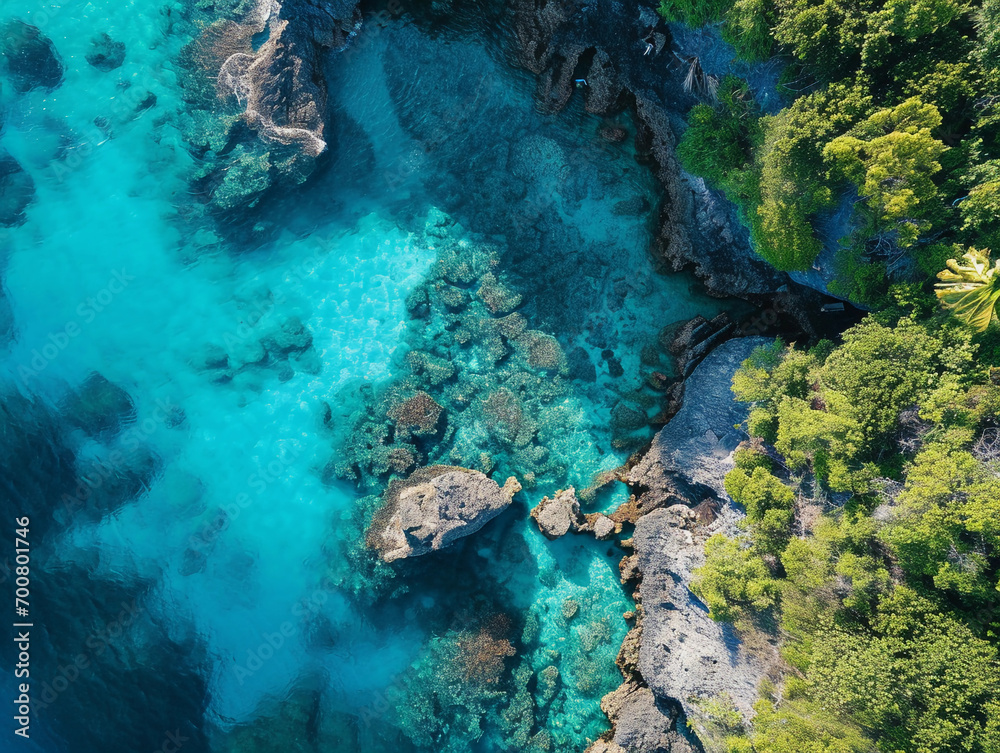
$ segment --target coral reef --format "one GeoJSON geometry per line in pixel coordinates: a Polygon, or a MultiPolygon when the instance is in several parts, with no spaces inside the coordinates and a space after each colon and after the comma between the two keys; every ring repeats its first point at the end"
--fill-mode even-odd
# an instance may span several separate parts
{"type": "Polygon", "coordinates": [[[508,312],[519,294],[502,283],[496,273],[500,252],[492,245],[453,240],[462,230],[440,212],[432,212],[426,224],[424,242],[437,248],[437,260],[428,279],[410,294],[406,308],[419,325],[408,330],[405,354],[402,361],[409,373],[365,394],[364,407],[351,418],[353,429],[329,466],[329,475],[354,480],[370,491],[380,490],[389,474],[405,472],[410,465],[446,464],[516,476],[527,488],[543,480],[562,483],[567,463],[550,449],[559,433],[579,428],[579,418],[564,402],[569,393],[567,359],[557,339],[531,327],[519,311],[508,312]],[[452,291],[479,290],[481,295],[456,298],[452,291]],[[490,291],[485,302],[481,296],[484,284],[490,291]]]}
{"type": "Polygon", "coordinates": [[[491,724],[488,720],[502,718],[507,727],[517,723],[518,715],[502,707],[509,697],[514,705],[521,695],[514,689],[515,681],[506,667],[516,652],[511,640],[511,622],[504,614],[493,614],[471,619],[469,626],[451,628],[442,635],[431,639],[405,676],[398,684],[389,720],[420,748],[459,753],[471,749],[491,724]]]}

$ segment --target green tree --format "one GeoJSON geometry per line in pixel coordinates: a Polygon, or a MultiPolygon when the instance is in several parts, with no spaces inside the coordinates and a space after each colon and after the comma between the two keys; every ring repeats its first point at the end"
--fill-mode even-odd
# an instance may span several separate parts
{"type": "Polygon", "coordinates": [[[809,680],[823,704],[848,714],[887,751],[910,753],[952,753],[995,750],[1000,672],[996,648],[976,636],[966,625],[943,612],[910,589],[901,586],[882,605],[881,612],[867,633],[848,632],[830,625],[824,636],[817,640],[809,680]]]}
{"type": "Polygon", "coordinates": [[[769,57],[774,45],[771,28],[775,21],[775,10],[773,0],[736,0],[726,14],[722,34],[723,38],[734,46],[741,58],[750,61],[763,61],[769,57]]]}
{"type": "Polygon", "coordinates": [[[847,131],[868,109],[870,100],[860,89],[839,84],[799,99],[777,116],[764,118],[765,138],[758,155],[760,175],[758,208],[749,218],[755,249],[778,270],[807,270],[823,246],[813,232],[811,217],[817,212],[834,204],[834,183],[829,178],[823,150],[827,142],[847,131]]]}
{"type": "Polygon", "coordinates": [[[750,177],[750,168],[755,150],[761,142],[762,130],[759,111],[746,82],[728,74],[720,82],[717,91],[717,102],[714,106],[699,104],[692,108],[688,118],[689,127],[682,136],[677,150],[679,159],[686,170],[702,177],[713,187],[724,190],[733,202],[742,203],[750,190],[746,184],[750,177]]]}
{"type": "Polygon", "coordinates": [[[942,444],[932,444],[917,456],[907,475],[906,485],[899,497],[897,518],[882,534],[904,569],[912,575],[931,579],[936,589],[951,592],[979,610],[995,607],[1000,599],[996,558],[1000,553],[1000,488],[993,473],[966,451],[954,449],[942,444]]]}
{"type": "Polygon", "coordinates": [[[790,528],[794,518],[795,497],[793,492],[764,467],[757,467],[749,473],[738,467],[728,473],[725,479],[726,492],[737,502],[745,507],[748,521],[753,529],[752,537],[755,549],[763,553],[778,554],[785,548],[790,537],[790,528]]]}
{"type": "Polygon", "coordinates": [[[835,171],[856,185],[861,196],[869,199],[880,220],[897,233],[900,246],[911,246],[922,232],[931,226],[927,217],[939,209],[938,190],[931,178],[942,168],[939,159],[947,148],[942,142],[932,136],[931,131],[941,125],[941,117],[936,107],[922,103],[918,98],[910,98],[896,107],[877,111],[849,132],[830,141],[824,148],[824,155],[835,171]]]}
{"type": "Polygon", "coordinates": [[[752,551],[748,540],[742,537],[732,538],[717,534],[708,539],[705,546],[706,562],[702,567],[695,571],[691,589],[709,608],[711,618],[721,621],[733,621],[753,611],[764,610],[775,605],[779,590],[777,583],[760,557],[752,551]]]}

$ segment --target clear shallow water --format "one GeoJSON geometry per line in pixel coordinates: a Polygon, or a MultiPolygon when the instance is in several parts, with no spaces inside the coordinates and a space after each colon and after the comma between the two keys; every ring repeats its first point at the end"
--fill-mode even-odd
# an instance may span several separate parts
{"type": "MultiPolygon", "coordinates": [[[[531,79],[503,64],[502,35],[483,36],[475,18],[431,30],[403,17],[359,37],[355,50],[330,58],[331,151],[309,182],[262,207],[249,222],[255,233],[212,223],[188,188],[197,163],[184,144],[185,111],[175,62],[193,32],[181,4],[96,2],[78,6],[4,2],[0,14],[34,23],[52,40],[66,68],[63,83],[52,92],[3,90],[3,146],[35,181],[24,224],[4,230],[1,269],[12,331],[2,350],[5,433],[5,513],[32,515],[38,540],[35,565],[41,624],[35,690],[55,689],[37,710],[35,745],[39,750],[154,750],[175,727],[189,738],[186,749],[261,750],[281,744],[349,750],[581,749],[606,728],[598,700],[619,683],[614,663],[630,603],[618,583],[618,547],[579,537],[546,543],[526,515],[544,494],[571,484],[582,490],[648,439],[659,398],[642,383],[648,371],[670,369],[656,336],[669,323],[726,306],[697,294],[689,277],[658,275],[646,254],[656,189],[627,147],[600,139],[600,122],[573,108],[554,119],[534,110],[531,79]],[[455,433],[419,448],[422,462],[455,462],[521,478],[526,488],[513,508],[460,546],[400,566],[387,587],[357,562],[357,505],[386,481],[357,456],[359,426],[394,388],[410,388],[407,355],[418,351],[451,364],[455,375],[432,389],[455,433]],[[488,273],[500,282],[544,353],[561,352],[562,366],[540,365],[518,345],[496,354],[490,328],[508,309],[490,313],[471,295],[488,273]],[[418,315],[414,296],[424,295],[436,312],[450,293],[441,264],[458,259],[478,267],[459,315],[418,315]],[[528,435],[498,437],[476,406],[515,393],[528,435]],[[85,62],[92,35],[104,31],[127,45],[125,63],[108,73],[85,62]],[[470,646],[495,660],[456,677],[470,646]],[[80,655],[88,666],[72,679],[65,663],[80,655]]],[[[588,509],[612,508],[625,492],[619,488],[596,495],[588,509]]]]}

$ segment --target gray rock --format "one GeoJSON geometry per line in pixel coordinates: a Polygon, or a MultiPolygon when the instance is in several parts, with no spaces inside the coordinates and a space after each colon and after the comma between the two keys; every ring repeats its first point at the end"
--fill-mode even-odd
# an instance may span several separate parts
{"type": "Polygon", "coordinates": [[[556,493],[552,498],[546,497],[531,511],[531,516],[536,522],[542,534],[551,540],[561,537],[570,531],[578,532],[585,523],[573,486],[556,493]]]}
{"type": "Polygon", "coordinates": [[[616,533],[616,526],[615,522],[603,514],[599,514],[593,524],[593,531],[597,539],[604,540],[611,538],[616,533]]]}
{"type": "Polygon", "coordinates": [[[705,606],[689,590],[693,572],[704,563],[704,541],[719,530],[731,535],[742,515],[725,493],[722,479],[733,466],[732,454],[742,436],[732,427],[746,419],[747,407],[735,401],[730,388],[733,373],[755,348],[770,342],[765,338],[744,338],[726,342],[707,356],[687,380],[683,407],[654,440],[646,456],[630,471],[628,482],[643,489],[638,501],[643,514],[637,521],[633,538],[635,566],[642,580],[636,598],[642,605],[641,635],[638,653],[638,672],[659,700],[676,700],[696,730],[703,731],[696,701],[725,693],[749,720],[758,686],[772,657],[767,646],[749,652],[730,626],[712,621],[705,606]],[[718,509],[707,526],[691,507],[707,499],[718,509]]]}
{"type": "Polygon", "coordinates": [[[367,533],[366,542],[386,562],[424,554],[444,548],[459,539],[475,532],[510,505],[513,497],[521,488],[517,480],[511,476],[502,487],[480,472],[453,466],[438,465],[420,469],[404,480],[393,480],[383,497],[383,504],[367,533]]]}
{"type": "Polygon", "coordinates": [[[718,347],[703,360],[686,381],[682,408],[656,436],[644,458],[628,473],[628,484],[643,489],[638,501],[641,510],[646,511],[684,500],[677,498],[678,489],[693,505],[707,496],[726,497],[723,482],[725,474],[733,467],[732,454],[742,437],[733,426],[745,420],[747,413],[745,405],[736,402],[730,388],[733,373],[754,349],[770,342],[767,338],[753,337],[729,340],[718,347]]]}
{"type": "Polygon", "coordinates": [[[686,715],[698,725],[698,708],[692,701],[711,698],[725,692],[747,719],[751,717],[759,683],[765,674],[767,660],[747,651],[730,625],[718,623],[711,619],[706,608],[689,590],[693,570],[704,564],[704,541],[721,523],[706,528],[697,524],[694,512],[682,504],[656,510],[638,519],[633,540],[642,580],[638,594],[644,609],[639,656],[639,671],[658,698],[678,700],[686,715]]]}
{"type": "Polygon", "coordinates": [[[614,742],[630,753],[676,753],[692,750],[674,727],[676,715],[664,713],[650,689],[644,688],[634,693],[622,708],[615,727],[614,742]]]}

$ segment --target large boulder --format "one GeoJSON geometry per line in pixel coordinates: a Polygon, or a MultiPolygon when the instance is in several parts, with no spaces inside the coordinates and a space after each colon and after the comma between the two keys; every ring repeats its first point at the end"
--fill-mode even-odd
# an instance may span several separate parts
{"type": "Polygon", "coordinates": [[[531,516],[536,522],[540,531],[546,538],[553,540],[562,536],[571,531],[578,532],[585,523],[585,519],[581,512],[574,488],[570,488],[558,492],[552,497],[544,497],[540,503],[530,512],[531,516]]]}
{"type": "Polygon", "coordinates": [[[457,466],[437,465],[419,469],[405,480],[393,480],[385,493],[382,505],[366,535],[366,543],[386,562],[421,555],[444,548],[459,539],[475,532],[509,506],[522,485],[511,476],[502,487],[482,473],[457,466]]]}

